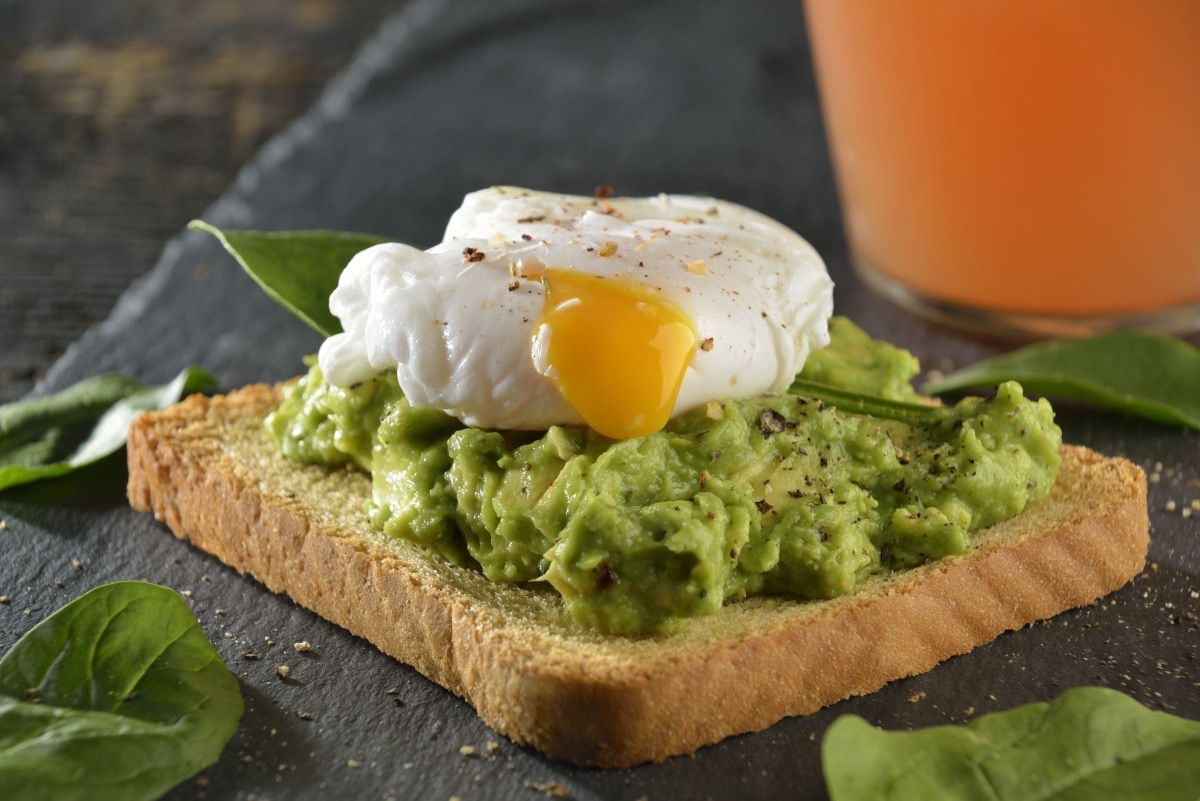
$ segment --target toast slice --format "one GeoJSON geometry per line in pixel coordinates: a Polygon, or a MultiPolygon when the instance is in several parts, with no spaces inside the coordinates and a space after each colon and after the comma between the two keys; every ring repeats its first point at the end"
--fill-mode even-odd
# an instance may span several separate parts
{"type": "Polygon", "coordinates": [[[1145,475],[1132,462],[1065,445],[1061,472],[1049,498],[1011,520],[977,533],[971,554],[950,557],[889,577],[875,577],[851,595],[825,602],[762,597],[727,604],[719,614],[689,620],[681,633],[672,636],[624,637],[583,631],[569,619],[557,594],[545,587],[496,583],[370,528],[363,510],[370,493],[370,477],[351,468],[333,470],[290,462],[279,455],[263,427],[263,418],[279,403],[279,388],[256,385],[223,397],[193,396],[177,407],[139,417],[128,432],[129,498],[135,509],[152,512],[181,538],[372,643],[471,703],[494,730],[555,757],[579,764],[619,767],[685,754],[734,734],[764,729],[786,716],[806,714],[850,696],[872,692],[891,680],[920,673],[1011,630],[1097,599],[1127,583],[1142,567],[1149,541],[1145,475]]]}

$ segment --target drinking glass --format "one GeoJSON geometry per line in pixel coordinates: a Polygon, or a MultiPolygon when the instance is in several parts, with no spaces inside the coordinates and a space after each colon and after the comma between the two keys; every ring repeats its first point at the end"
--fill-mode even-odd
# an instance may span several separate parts
{"type": "Polygon", "coordinates": [[[935,319],[1001,333],[1043,336],[1080,335],[1124,327],[1177,331],[1200,328],[1200,0],[804,0],[821,100],[853,263],[868,283],[903,306],[935,319]]]}

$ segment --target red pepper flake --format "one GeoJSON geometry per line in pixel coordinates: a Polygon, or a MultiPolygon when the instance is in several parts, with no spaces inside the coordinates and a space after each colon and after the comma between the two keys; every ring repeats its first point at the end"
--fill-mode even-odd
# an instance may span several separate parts
{"type": "Polygon", "coordinates": [[[466,247],[463,251],[464,260],[468,262],[480,262],[486,258],[486,254],[474,247],[466,247]]]}
{"type": "Polygon", "coordinates": [[[611,186],[602,184],[595,188],[595,197],[598,199],[604,199],[610,197],[613,193],[613,189],[611,186]]]}

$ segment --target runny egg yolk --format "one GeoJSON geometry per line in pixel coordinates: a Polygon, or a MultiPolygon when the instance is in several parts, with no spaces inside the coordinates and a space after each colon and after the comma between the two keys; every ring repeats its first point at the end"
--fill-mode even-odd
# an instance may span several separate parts
{"type": "Polygon", "coordinates": [[[551,267],[542,274],[545,291],[544,308],[536,328],[548,335],[546,352],[547,374],[568,402],[591,428],[608,437],[622,439],[648,435],[662,428],[669,419],[685,374],[699,342],[693,322],[680,307],[662,298],[654,289],[618,278],[608,278],[551,267]]]}

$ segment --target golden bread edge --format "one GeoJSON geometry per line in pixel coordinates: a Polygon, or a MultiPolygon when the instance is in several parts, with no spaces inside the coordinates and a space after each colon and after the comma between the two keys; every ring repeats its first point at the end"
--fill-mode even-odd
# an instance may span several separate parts
{"type": "Polygon", "coordinates": [[[1148,541],[1145,473],[1125,459],[1104,457],[1084,448],[1064,446],[1062,471],[1050,498],[1014,519],[980,534],[973,553],[941,560],[892,578],[871,580],[861,591],[833,601],[809,602],[762,598],[729,605],[718,615],[693,619],[678,636],[653,638],[608,637],[582,632],[509,605],[529,592],[516,586],[494,586],[472,571],[453,568],[371,531],[360,509],[369,492],[369,478],[350,470],[328,470],[291,464],[276,453],[260,422],[278,402],[278,388],[259,385],[214,398],[195,396],[170,409],[138,417],[129,433],[129,499],[135,509],[152,512],[176,535],[380,648],[471,703],[490,726],[516,741],[577,764],[620,767],[682,755],[735,734],[761,730],[787,716],[806,714],[848,697],[873,692],[891,680],[925,672],[940,662],[991,641],[1000,634],[1094,601],[1128,582],[1143,567],[1148,541]],[[348,510],[344,517],[313,506],[314,491],[346,503],[325,505],[348,510]]]}

